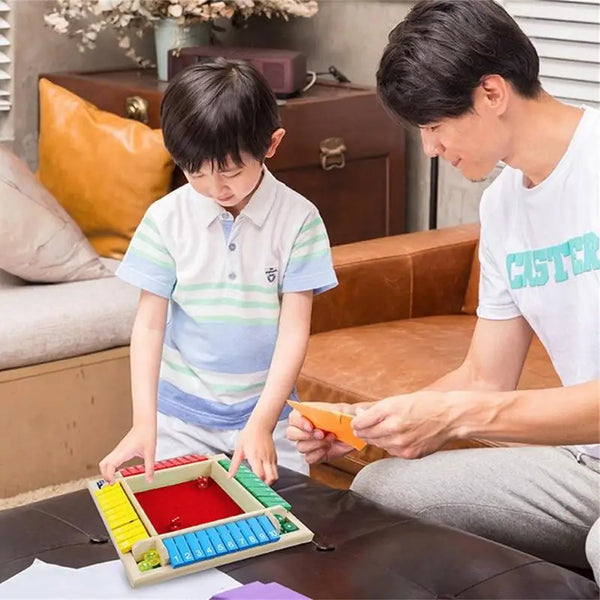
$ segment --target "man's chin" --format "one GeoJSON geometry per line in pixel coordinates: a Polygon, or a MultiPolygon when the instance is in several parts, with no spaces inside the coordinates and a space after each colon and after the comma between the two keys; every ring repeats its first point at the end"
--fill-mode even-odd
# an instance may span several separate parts
{"type": "Polygon", "coordinates": [[[487,169],[482,168],[482,165],[477,166],[473,165],[469,168],[463,164],[459,164],[459,169],[462,175],[468,180],[473,183],[480,183],[486,181],[489,175],[493,172],[495,165],[487,169]]]}
{"type": "Polygon", "coordinates": [[[469,172],[467,171],[462,171],[462,175],[472,183],[480,183],[486,181],[487,178],[491,170],[489,172],[478,169],[476,170],[474,169],[469,172]]]}

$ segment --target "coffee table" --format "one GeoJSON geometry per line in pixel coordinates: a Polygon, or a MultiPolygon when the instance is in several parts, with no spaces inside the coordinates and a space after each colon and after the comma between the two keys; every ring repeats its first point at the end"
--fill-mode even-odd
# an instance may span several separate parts
{"type": "MultiPolygon", "coordinates": [[[[274,487],[293,507],[293,511],[315,534],[315,542],[290,548],[221,567],[223,571],[242,583],[275,581],[311,598],[376,599],[491,598],[598,598],[598,587],[590,579],[532,556],[464,532],[428,523],[386,510],[352,492],[329,488],[294,472],[280,467],[280,479],[274,487]]],[[[111,544],[90,541],[107,535],[87,489],[0,512],[0,582],[28,567],[36,557],[47,562],[73,567],[80,567],[118,558],[111,544]]]]}

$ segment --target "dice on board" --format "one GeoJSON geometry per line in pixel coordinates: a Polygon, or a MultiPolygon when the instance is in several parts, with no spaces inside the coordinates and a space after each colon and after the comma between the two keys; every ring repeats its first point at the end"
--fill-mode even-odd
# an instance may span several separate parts
{"type": "Polygon", "coordinates": [[[206,489],[209,485],[209,478],[204,476],[201,476],[196,479],[195,480],[195,484],[197,488],[202,489],[206,489]]]}

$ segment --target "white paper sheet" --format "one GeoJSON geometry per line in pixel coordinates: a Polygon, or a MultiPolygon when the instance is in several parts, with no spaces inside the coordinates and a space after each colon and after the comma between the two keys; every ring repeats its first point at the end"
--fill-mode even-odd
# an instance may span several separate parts
{"type": "Polygon", "coordinates": [[[185,600],[207,600],[216,593],[242,586],[236,580],[216,569],[209,570],[187,575],[168,581],[132,589],[127,580],[121,561],[117,560],[76,569],[49,564],[36,559],[31,566],[0,585],[0,600],[33,599],[47,600],[54,599],[92,599],[105,600],[134,598],[138,599],[185,600]]]}

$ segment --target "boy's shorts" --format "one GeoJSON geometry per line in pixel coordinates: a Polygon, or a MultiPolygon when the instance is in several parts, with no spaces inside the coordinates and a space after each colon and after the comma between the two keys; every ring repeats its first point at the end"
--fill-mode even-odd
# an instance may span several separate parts
{"type": "MultiPolygon", "coordinates": [[[[242,430],[225,430],[205,428],[187,423],[175,417],[158,412],[157,417],[157,440],[156,457],[157,461],[193,453],[209,456],[222,453],[233,454],[238,436],[242,430]]],[[[289,420],[285,419],[278,422],[273,434],[279,465],[304,474],[308,475],[309,469],[303,455],[298,452],[295,444],[287,439],[285,435],[289,420]]]]}

